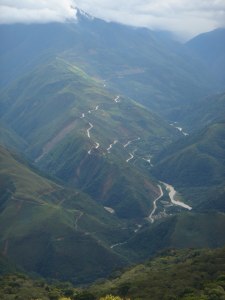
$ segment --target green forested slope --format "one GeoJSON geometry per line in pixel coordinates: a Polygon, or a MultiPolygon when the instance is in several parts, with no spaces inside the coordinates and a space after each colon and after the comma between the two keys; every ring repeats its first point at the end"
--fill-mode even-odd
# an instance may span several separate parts
{"type": "Polygon", "coordinates": [[[223,121],[219,123],[215,123],[207,127],[184,139],[172,144],[167,148],[157,157],[156,156],[154,171],[155,176],[163,181],[172,183],[182,194],[185,198],[190,200],[194,207],[202,210],[207,209],[217,209],[223,212],[225,208],[224,197],[225,167],[225,125],[223,121]]]}
{"type": "Polygon", "coordinates": [[[99,299],[112,300],[128,299],[133,300],[143,299],[164,300],[212,300],[214,299],[223,300],[225,295],[225,250],[222,248],[214,250],[202,249],[191,249],[181,250],[169,249],[160,253],[155,257],[148,261],[117,273],[106,281],[92,285],[91,287],[83,289],[73,286],[68,282],[56,282],[51,283],[47,282],[41,278],[30,277],[24,274],[12,273],[0,277],[0,295],[2,300],[9,300],[15,297],[25,300],[34,299],[53,300],[95,300],[99,299]],[[110,294],[105,298],[101,298],[110,294]]]}
{"type": "Polygon", "coordinates": [[[0,152],[1,164],[0,176],[1,182],[0,215],[1,236],[0,245],[2,253],[27,271],[35,272],[47,277],[72,280],[76,282],[89,281],[108,274],[114,269],[124,264],[126,260],[113,252],[110,248],[111,244],[116,242],[118,238],[127,238],[129,233],[128,229],[121,230],[125,225],[116,218],[79,191],[66,189],[39,174],[20,159],[13,155],[2,147],[0,152]]]}
{"type": "Polygon", "coordinates": [[[147,216],[151,206],[151,202],[158,193],[158,189],[154,181],[149,175],[148,169],[150,165],[147,161],[151,155],[158,152],[162,146],[168,144],[180,134],[160,118],[132,100],[112,93],[108,92],[97,79],[89,76],[74,65],[64,60],[57,58],[40,66],[28,75],[19,80],[2,93],[2,120],[12,128],[27,143],[26,152],[42,169],[70,184],[79,188],[88,193],[97,200],[114,209],[119,216],[131,218],[147,216]]]}
{"type": "Polygon", "coordinates": [[[194,250],[192,249],[179,251],[173,250],[166,251],[155,258],[145,263],[129,269],[114,279],[111,279],[101,284],[97,284],[91,288],[91,292],[98,296],[105,295],[110,293],[135,300],[139,299],[154,300],[164,299],[167,300],[171,299],[176,300],[200,300],[224,299],[225,295],[225,248],[216,250],[194,250]]]}

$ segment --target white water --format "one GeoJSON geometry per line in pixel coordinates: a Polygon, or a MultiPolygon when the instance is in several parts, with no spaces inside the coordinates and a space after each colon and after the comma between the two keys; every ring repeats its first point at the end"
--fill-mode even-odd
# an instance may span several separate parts
{"type": "Polygon", "coordinates": [[[95,149],[98,149],[100,146],[100,144],[96,142],[95,149]]]}
{"type": "Polygon", "coordinates": [[[148,218],[150,219],[151,223],[155,222],[154,221],[154,220],[153,216],[157,208],[156,202],[161,198],[162,198],[164,194],[161,186],[159,184],[158,187],[160,191],[160,195],[154,200],[153,205],[153,209],[151,213],[148,218]]]}
{"type": "Polygon", "coordinates": [[[83,118],[85,118],[85,114],[83,112],[81,118],[80,116],[81,120],[83,118]]]}
{"type": "Polygon", "coordinates": [[[180,201],[174,199],[175,196],[177,192],[176,191],[173,186],[170,185],[163,182],[161,183],[164,184],[166,188],[167,192],[168,191],[171,202],[175,205],[180,206],[186,209],[191,210],[193,210],[191,209],[193,208],[188,205],[180,201]]]}

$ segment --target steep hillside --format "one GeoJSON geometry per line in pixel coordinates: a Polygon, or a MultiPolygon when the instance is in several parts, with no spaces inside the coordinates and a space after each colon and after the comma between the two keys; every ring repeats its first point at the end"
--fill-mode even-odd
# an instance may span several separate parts
{"type": "Polygon", "coordinates": [[[224,211],[224,199],[225,163],[225,126],[224,122],[212,124],[208,127],[203,129],[195,134],[177,142],[172,144],[159,155],[155,159],[155,166],[153,172],[157,178],[172,184],[184,195],[186,199],[189,199],[194,207],[199,206],[203,209],[204,203],[208,203],[207,206],[213,208],[212,202],[214,204],[214,208],[224,211]]]}
{"type": "Polygon", "coordinates": [[[180,116],[181,121],[182,119],[182,124],[186,127],[188,131],[196,131],[200,129],[210,125],[214,123],[224,121],[225,119],[225,93],[219,93],[221,94],[211,95],[206,98],[202,99],[189,107],[187,110],[185,115],[180,116]]]}
{"type": "Polygon", "coordinates": [[[27,146],[27,145],[26,141],[17,134],[16,133],[16,132],[4,124],[0,123],[0,145],[4,146],[5,148],[9,148],[18,152],[23,151],[24,151],[27,146]]]}
{"type": "Polygon", "coordinates": [[[45,277],[55,278],[77,282],[87,282],[106,275],[115,269],[127,263],[126,259],[115,253],[109,246],[114,243],[120,238],[128,238],[130,231],[126,225],[82,193],[76,190],[68,190],[39,174],[22,160],[1,147],[0,156],[1,167],[0,178],[1,182],[0,215],[1,234],[0,245],[1,253],[26,270],[40,274],[45,277]]]}
{"type": "Polygon", "coordinates": [[[201,34],[187,42],[186,45],[189,49],[209,67],[219,82],[222,88],[224,88],[225,78],[224,70],[225,68],[225,28],[221,28],[213,31],[201,34]]]}
{"type": "Polygon", "coordinates": [[[171,141],[182,135],[160,118],[132,100],[109,92],[105,89],[97,79],[90,77],[79,68],[57,57],[56,59],[40,66],[28,75],[19,80],[2,94],[2,120],[12,128],[17,134],[27,142],[26,153],[44,170],[72,185],[80,188],[105,205],[114,209],[118,215],[128,218],[136,218],[147,216],[153,201],[159,193],[158,187],[149,174],[151,156],[158,152],[164,146],[168,145],[171,141]]]}
{"type": "Polygon", "coordinates": [[[131,237],[126,243],[122,244],[114,249],[118,252],[131,257],[135,261],[145,260],[154,255],[161,250],[169,248],[181,249],[190,248],[204,248],[208,247],[213,248],[224,246],[225,242],[224,232],[225,224],[225,214],[221,212],[216,212],[211,209],[211,212],[209,211],[203,213],[192,211],[194,212],[183,213],[172,216],[167,216],[167,218],[163,218],[156,222],[151,226],[146,225],[141,228],[136,235],[131,237]]]}
{"type": "Polygon", "coordinates": [[[207,186],[221,184],[225,179],[225,172],[224,168],[225,158],[225,122],[216,123],[206,128],[192,136],[186,138],[169,146],[169,147],[156,158],[157,165],[155,167],[155,174],[161,178],[174,184],[178,184],[181,186],[207,186]]]}
{"type": "Polygon", "coordinates": [[[8,300],[13,297],[21,298],[27,300],[31,297],[34,299],[52,300],[50,299],[65,300],[80,300],[84,299],[95,300],[116,300],[129,299],[133,300],[137,299],[156,300],[162,299],[199,300],[223,299],[225,294],[225,276],[224,271],[225,259],[224,255],[225,251],[223,247],[222,249],[210,250],[206,249],[202,250],[196,249],[191,249],[179,251],[173,249],[164,251],[151,260],[121,272],[105,282],[99,283],[94,285],[88,289],[83,289],[72,286],[69,282],[55,282],[50,284],[41,278],[32,278],[27,275],[19,273],[1,276],[0,295],[2,300],[8,300]]]}
{"type": "Polygon", "coordinates": [[[225,248],[216,250],[202,250],[202,251],[191,249],[183,251],[169,250],[164,252],[159,256],[145,263],[132,268],[126,271],[119,276],[104,283],[93,286],[90,290],[94,295],[100,296],[110,294],[119,295],[133,300],[137,299],[150,300],[148,299],[157,300],[161,299],[165,300],[172,299],[186,300],[190,299],[195,300],[223,299],[225,295],[225,279],[224,275],[225,261],[225,248]]]}

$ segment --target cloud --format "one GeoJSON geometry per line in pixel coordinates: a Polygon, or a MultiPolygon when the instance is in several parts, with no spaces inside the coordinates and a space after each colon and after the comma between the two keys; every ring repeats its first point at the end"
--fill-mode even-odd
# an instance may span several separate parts
{"type": "Polygon", "coordinates": [[[98,17],[103,18],[109,21],[115,21],[131,25],[148,27],[152,29],[163,30],[168,30],[174,32],[179,35],[189,37],[199,33],[209,31],[219,27],[225,27],[225,0],[202,0],[198,1],[194,0],[131,0],[127,1],[115,0],[76,0],[77,6],[91,14],[98,17]]]}
{"type": "Polygon", "coordinates": [[[167,30],[174,32],[179,35],[189,37],[205,31],[209,31],[216,28],[225,26],[225,0],[202,0],[198,1],[194,0],[131,0],[127,1],[115,0],[0,0],[0,23],[6,23],[21,22],[25,23],[38,22],[49,22],[53,21],[62,22],[75,19],[75,11],[73,7],[78,7],[92,15],[110,21],[114,21],[130,25],[148,27],[152,29],[167,30]]]}
{"type": "Polygon", "coordinates": [[[0,0],[0,23],[6,24],[13,23],[36,23],[59,22],[64,22],[71,19],[75,18],[75,11],[73,8],[74,1],[70,0],[0,0]]]}

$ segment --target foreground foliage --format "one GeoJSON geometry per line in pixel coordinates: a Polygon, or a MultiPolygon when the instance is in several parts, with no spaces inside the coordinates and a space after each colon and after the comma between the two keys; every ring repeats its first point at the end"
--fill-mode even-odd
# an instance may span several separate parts
{"type": "Polygon", "coordinates": [[[156,300],[160,299],[171,300],[208,300],[225,299],[225,248],[216,250],[193,250],[193,249],[177,251],[178,250],[170,250],[164,251],[161,255],[146,263],[132,268],[125,272],[115,279],[109,280],[102,284],[94,285],[90,291],[98,296],[111,293],[123,297],[128,297],[131,299],[147,299],[156,300]]]}
{"type": "Polygon", "coordinates": [[[0,299],[5,300],[17,299],[18,300],[98,300],[161,300],[225,300],[225,248],[213,250],[195,250],[191,249],[185,250],[169,250],[165,251],[155,258],[141,265],[138,265],[130,269],[113,279],[94,285],[88,289],[74,288],[70,282],[52,282],[51,284],[42,279],[32,279],[25,275],[17,273],[9,275],[4,275],[0,277],[0,299]]]}

